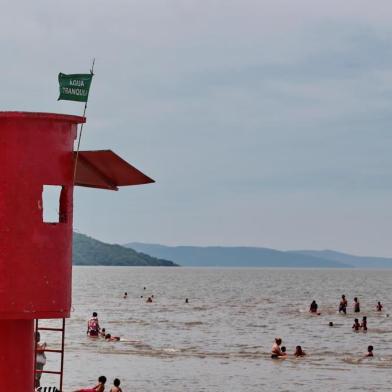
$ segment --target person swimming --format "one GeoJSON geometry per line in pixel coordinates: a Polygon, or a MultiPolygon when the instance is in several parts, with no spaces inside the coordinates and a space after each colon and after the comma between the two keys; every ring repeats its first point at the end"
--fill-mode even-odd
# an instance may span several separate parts
{"type": "Polygon", "coordinates": [[[339,313],[344,312],[342,313],[346,314],[347,304],[347,300],[345,296],[346,295],[342,295],[339,305],[339,313]]]}
{"type": "Polygon", "coordinates": [[[120,341],[120,337],[114,336],[110,336],[112,335],[108,333],[108,334],[105,335],[105,341],[120,341]]]}
{"type": "Polygon", "coordinates": [[[101,337],[105,337],[106,335],[106,329],[104,328],[102,328],[99,333],[100,338],[101,337]]]}
{"type": "Polygon", "coordinates": [[[123,296],[124,299],[128,298],[128,294],[126,291],[123,296]]]}
{"type": "Polygon", "coordinates": [[[302,347],[298,345],[297,347],[296,345],[296,349],[294,353],[294,356],[299,357],[305,356],[306,354],[302,349],[302,347]]]}
{"type": "Polygon", "coordinates": [[[329,323],[330,328],[331,327],[335,326],[334,325],[334,324],[331,320],[329,323]]]}
{"type": "Polygon", "coordinates": [[[366,330],[367,332],[368,327],[367,329],[367,317],[365,316],[364,315],[362,320],[361,327],[365,333],[366,330]]]}
{"type": "Polygon", "coordinates": [[[281,349],[280,346],[282,342],[282,339],[280,338],[275,338],[275,341],[271,349],[271,357],[272,359],[276,359],[282,356],[284,356],[284,354],[281,349]]]}
{"type": "Polygon", "coordinates": [[[91,388],[87,388],[79,389],[73,392],[103,392],[105,388],[105,384],[107,380],[105,376],[100,376],[98,379],[98,384],[91,388]]]}
{"type": "Polygon", "coordinates": [[[147,297],[149,298],[145,301],[148,303],[152,303],[153,302],[152,297],[147,297]]]}
{"type": "Polygon", "coordinates": [[[379,300],[376,306],[376,310],[379,312],[381,312],[383,308],[383,306],[379,300]]]}
{"type": "Polygon", "coordinates": [[[358,319],[356,318],[354,321],[354,323],[352,327],[353,330],[356,331],[360,331],[358,330],[362,327],[361,326],[358,319]]]}
{"type": "Polygon", "coordinates": [[[357,297],[354,298],[354,304],[353,302],[354,307],[354,311],[355,313],[359,313],[360,311],[360,304],[357,297]]]}
{"type": "Polygon", "coordinates": [[[368,349],[367,353],[363,356],[368,357],[372,357],[374,356],[373,351],[373,346],[371,345],[368,346],[368,349]]]}
{"type": "Polygon", "coordinates": [[[317,313],[318,306],[315,300],[314,299],[310,305],[309,312],[313,313],[317,313]]]}

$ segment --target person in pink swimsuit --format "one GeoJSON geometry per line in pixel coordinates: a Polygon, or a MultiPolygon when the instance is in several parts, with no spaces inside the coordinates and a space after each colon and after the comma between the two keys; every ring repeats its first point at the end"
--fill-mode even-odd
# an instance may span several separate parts
{"type": "Polygon", "coordinates": [[[80,389],[73,392],[102,392],[105,390],[105,386],[106,380],[107,380],[105,376],[100,376],[98,379],[98,384],[95,386],[91,388],[88,388],[80,389]]]}

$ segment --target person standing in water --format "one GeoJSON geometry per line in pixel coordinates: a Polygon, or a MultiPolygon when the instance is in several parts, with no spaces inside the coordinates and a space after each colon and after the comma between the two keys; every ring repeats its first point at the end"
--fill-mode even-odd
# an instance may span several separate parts
{"type": "Polygon", "coordinates": [[[354,321],[354,323],[352,327],[353,330],[357,332],[358,332],[361,327],[361,326],[358,319],[356,318],[354,321]]]}
{"type": "Polygon", "coordinates": [[[93,312],[92,317],[88,320],[87,325],[87,335],[92,336],[90,337],[95,337],[99,336],[100,328],[98,319],[97,314],[96,312],[93,312]]]}
{"type": "Polygon", "coordinates": [[[363,316],[362,323],[361,322],[361,327],[365,333],[367,330],[367,317],[365,316],[363,316]]]}
{"type": "Polygon", "coordinates": [[[355,296],[353,305],[354,307],[354,311],[355,313],[359,313],[360,311],[360,304],[357,297],[356,298],[355,296]]]}
{"type": "Polygon", "coordinates": [[[383,308],[383,306],[379,300],[376,306],[376,310],[379,312],[381,312],[383,308]]]}
{"type": "Polygon", "coordinates": [[[347,300],[345,296],[346,295],[342,295],[339,305],[339,313],[344,312],[342,313],[346,314],[347,304],[347,300]]]}
{"type": "Polygon", "coordinates": [[[314,299],[310,305],[309,312],[313,313],[317,313],[318,306],[315,300],[314,299]]]}
{"type": "Polygon", "coordinates": [[[275,341],[272,347],[271,352],[271,358],[276,359],[285,355],[281,350],[280,346],[282,343],[282,339],[280,338],[275,338],[275,341]]]}

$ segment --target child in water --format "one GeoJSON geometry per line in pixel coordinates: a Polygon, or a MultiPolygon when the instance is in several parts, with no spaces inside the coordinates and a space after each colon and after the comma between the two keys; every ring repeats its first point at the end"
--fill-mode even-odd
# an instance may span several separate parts
{"type": "Polygon", "coordinates": [[[299,357],[301,357],[306,355],[307,354],[303,351],[301,346],[296,346],[296,350],[295,351],[294,356],[299,357]]]}
{"type": "Polygon", "coordinates": [[[373,354],[373,346],[371,345],[368,346],[368,351],[365,355],[365,357],[371,357],[375,356],[373,354]]]}
{"type": "Polygon", "coordinates": [[[113,384],[113,388],[112,386],[109,392],[122,392],[122,389],[118,386],[120,386],[120,381],[117,377],[115,380],[114,378],[113,384]]]}
{"type": "Polygon", "coordinates": [[[356,318],[354,321],[354,323],[352,327],[353,330],[356,331],[360,331],[358,330],[362,327],[361,326],[358,319],[356,318]]]}
{"type": "Polygon", "coordinates": [[[379,300],[376,306],[376,310],[379,312],[381,312],[383,308],[383,306],[379,300]]]}
{"type": "Polygon", "coordinates": [[[286,347],[284,346],[281,347],[282,356],[281,354],[280,358],[284,358],[287,357],[286,347]]]}

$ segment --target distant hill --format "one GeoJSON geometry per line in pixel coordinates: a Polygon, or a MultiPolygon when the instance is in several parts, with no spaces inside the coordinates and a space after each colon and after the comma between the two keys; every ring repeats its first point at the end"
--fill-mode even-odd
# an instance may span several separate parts
{"type": "Polygon", "coordinates": [[[331,250],[316,251],[312,250],[301,250],[299,251],[290,251],[290,253],[293,253],[313,256],[336,261],[348,264],[351,266],[359,268],[392,268],[392,259],[390,258],[375,257],[365,256],[356,256],[344,253],[331,250]]]}
{"type": "Polygon", "coordinates": [[[183,266],[201,266],[260,267],[306,267],[343,268],[352,267],[348,263],[306,254],[291,252],[285,252],[266,248],[248,247],[208,247],[178,246],[172,247],[155,244],[149,244],[133,242],[125,245],[138,251],[149,254],[155,257],[159,257],[172,260],[177,263],[183,266]]]}
{"type": "Polygon", "coordinates": [[[109,244],[99,241],[85,235],[77,233],[73,233],[73,265],[95,265],[118,266],[176,266],[177,264],[167,260],[150,256],[122,246],[109,244]]]}

